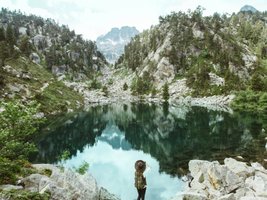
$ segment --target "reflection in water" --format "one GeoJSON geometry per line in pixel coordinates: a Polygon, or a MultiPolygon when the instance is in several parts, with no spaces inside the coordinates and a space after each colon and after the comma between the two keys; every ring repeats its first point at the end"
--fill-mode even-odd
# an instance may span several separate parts
{"type": "Polygon", "coordinates": [[[133,199],[136,192],[133,186],[133,165],[136,159],[147,160],[152,169],[148,178],[151,182],[148,192],[148,199],[166,199],[170,195],[182,189],[182,183],[178,178],[187,172],[187,165],[189,160],[194,159],[217,160],[221,161],[226,157],[242,156],[248,161],[252,160],[262,162],[266,155],[264,139],[264,131],[267,127],[267,119],[242,113],[231,114],[217,111],[213,111],[198,107],[174,107],[166,105],[161,106],[145,104],[129,104],[127,105],[114,105],[93,107],[86,111],[62,118],[47,127],[48,131],[42,132],[43,137],[39,138],[37,142],[39,151],[35,162],[56,163],[64,150],[70,150],[72,157],[66,162],[66,166],[79,166],[85,159],[90,165],[90,170],[97,179],[99,183],[111,191],[119,195],[124,199],[133,199]]]}

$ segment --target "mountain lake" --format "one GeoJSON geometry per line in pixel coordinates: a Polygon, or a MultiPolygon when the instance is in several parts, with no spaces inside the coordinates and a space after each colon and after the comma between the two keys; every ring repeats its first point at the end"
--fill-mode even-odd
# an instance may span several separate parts
{"type": "Polygon", "coordinates": [[[225,157],[242,158],[247,162],[257,161],[266,166],[264,159],[267,155],[265,148],[266,136],[267,118],[249,113],[231,113],[220,111],[208,110],[207,108],[197,107],[178,106],[136,103],[116,104],[90,107],[85,111],[70,113],[52,120],[42,128],[36,142],[39,152],[32,161],[36,163],[53,163],[69,168],[77,168],[85,162],[89,163],[89,171],[95,178],[99,186],[103,187],[123,200],[137,199],[137,192],[134,186],[134,161],[141,159],[146,161],[148,165],[146,176],[148,184],[146,194],[146,199],[161,200],[168,200],[176,194],[182,192],[187,183],[183,181],[183,176],[188,173],[188,162],[193,159],[216,160],[222,163],[225,157]],[[67,150],[70,154],[66,160],[62,160],[62,155],[67,150]]]}

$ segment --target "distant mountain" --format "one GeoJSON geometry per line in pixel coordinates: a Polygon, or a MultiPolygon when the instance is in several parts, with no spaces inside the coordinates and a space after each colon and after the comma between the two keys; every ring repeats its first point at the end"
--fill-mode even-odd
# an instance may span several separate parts
{"type": "Polygon", "coordinates": [[[136,35],[140,33],[139,32],[135,27],[124,26],[119,29],[120,28],[112,28],[110,32],[97,38],[96,43],[98,48],[104,55],[108,62],[113,63],[122,55],[124,50],[124,46],[130,42],[131,38],[132,38],[136,35]]]}
{"type": "Polygon", "coordinates": [[[254,13],[258,12],[258,10],[254,8],[255,7],[248,5],[243,6],[240,10],[240,12],[250,12],[254,13]]]}

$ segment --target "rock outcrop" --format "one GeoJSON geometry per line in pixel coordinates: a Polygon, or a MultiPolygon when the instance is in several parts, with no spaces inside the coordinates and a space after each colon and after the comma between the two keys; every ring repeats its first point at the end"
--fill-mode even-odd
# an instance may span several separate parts
{"type": "Polygon", "coordinates": [[[51,194],[50,199],[58,199],[71,200],[75,199],[80,200],[119,200],[115,195],[111,194],[104,188],[99,188],[97,184],[95,179],[88,173],[81,175],[68,169],[62,170],[53,165],[47,164],[37,164],[33,165],[38,171],[40,173],[32,174],[29,176],[22,179],[20,184],[24,186],[24,188],[16,186],[1,186],[1,190],[22,189],[32,192],[37,192],[41,194],[47,192],[51,194]],[[47,172],[51,172],[51,176],[43,175],[45,171],[47,172]]]}
{"type": "Polygon", "coordinates": [[[182,195],[184,199],[189,199],[204,200],[208,199],[233,200],[257,199],[266,200],[267,198],[267,171],[261,164],[257,163],[252,163],[250,166],[243,162],[241,162],[231,158],[226,158],[223,165],[216,161],[212,162],[205,161],[199,160],[191,160],[189,163],[189,169],[193,178],[185,192],[182,195]]]}

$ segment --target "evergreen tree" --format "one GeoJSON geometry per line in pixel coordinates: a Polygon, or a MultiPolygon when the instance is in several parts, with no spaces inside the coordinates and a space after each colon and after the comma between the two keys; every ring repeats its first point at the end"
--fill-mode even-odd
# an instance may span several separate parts
{"type": "Polygon", "coordinates": [[[14,46],[16,41],[15,40],[15,36],[13,27],[10,25],[7,26],[6,35],[6,39],[9,45],[13,47],[14,46]]]}
{"type": "Polygon", "coordinates": [[[165,102],[167,102],[169,98],[169,88],[167,83],[166,82],[163,86],[162,91],[162,98],[163,98],[165,102]]]}
{"type": "Polygon", "coordinates": [[[259,73],[254,73],[256,74],[253,74],[251,81],[251,89],[255,91],[263,91],[264,89],[264,83],[259,73]]]}
{"type": "Polygon", "coordinates": [[[8,46],[8,53],[10,57],[12,56],[14,52],[15,38],[14,31],[11,25],[9,25],[7,26],[6,35],[6,39],[8,46]]]}
{"type": "Polygon", "coordinates": [[[25,56],[29,57],[29,56],[31,52],[31,45],[29,41],[29,37],[27,36],[23,36],[21,39],[20,45],[19,47],[21,51],[25,56]]]}
{"type": "Polygon", "coordinates": [[[5,64],[5,60],[9,57],[7,44],[6,41],[0,41],[0,67],[4,66],[5,64]]]}
{"type": "Polygon", "coordinates": [[[127,83],[124,83],[123,88],[124,91],[128,90],[128,86],[127,83]]]}
{"type": "Polygon", "coordinates": [[[3,28],[1,26],[0,29],[0,41],[4,41],[5,39],[5,32],[3,28]]]}

